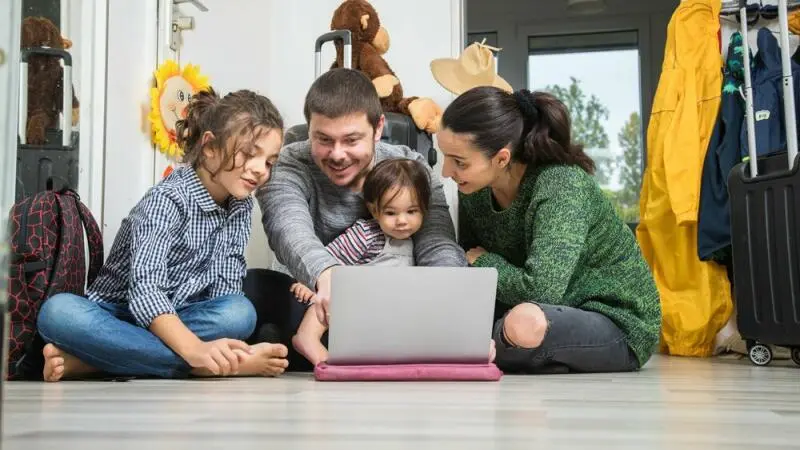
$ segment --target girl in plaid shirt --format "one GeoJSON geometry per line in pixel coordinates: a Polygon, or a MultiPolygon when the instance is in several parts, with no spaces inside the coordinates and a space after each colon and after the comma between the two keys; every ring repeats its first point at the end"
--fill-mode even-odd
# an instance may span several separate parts
{"type": "MultiPolygon", "coordinates": [[[[326,246],[327,251],[342,265],[414,266],[412,237],[422,226],[424,216],[429,207],[431,192],[427,169],[417,161],[409,159],[387,159],[377,163],[364,180],[363,191],[364,200],[373,218],[359,220],[326,246]]],[[[327,350],[320,341],[327,327],[319,321],[313,308],[308,308],[292,342],[295,349],[313,364],[317,365],[327,359],[327,350]]],[[[291,286],[291,291],[302,303],[313,300],[314,292],[299,281],[291,286]]]]}
{"type": "Polygon", "coordinates": [[[79,377],[95,372],[118,375],[175,378],[190,376],[279,375],[287,366],[285,346],[265,343],[250,346],[243,342],[254,330],[257,315],[251,302],[243,295],[242,285],[246,270],[244,252],[251,230],[252,192],[267,181],[282,144],[283,119],[270,100],[247,90],[233,92],[221,98],[211,89],[196,94],[185,111],[176,111],[180,118],[175,129],[187,166],[178,168],[149,190],[123,221],[104,266],[84,297],[68,294],[57,294],[45,302],[38,318],[38,331],[45,341],[43,378],[48,381],[79,377]]]}

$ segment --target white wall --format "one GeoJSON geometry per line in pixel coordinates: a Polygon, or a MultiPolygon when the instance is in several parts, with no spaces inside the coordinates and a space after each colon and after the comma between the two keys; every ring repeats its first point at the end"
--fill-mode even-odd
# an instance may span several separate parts
{"type": "MultiPolygon", "coordinates": [[[[314,42],[317,36],[329,30],[331,15],[341,0],[237,0],[235,9],[227,0],[202,0],[210,11],[201,12],[189,4],[180,5],[181,13],[195,17],[195,29],[183,32],[184,45],[179,54],[181,63],[198,64],[213,86],[223,93],[234,89],[247,88],[259,91],[270,97],[282,113],[288,127],[303,122],[302,109],[304,96],[314,77],[314,42]]],[[[156,34],[157,0],[138,0],[134,2],[109,2],[109,59],[107,147],[104,235],[109,246],[122,219],[147,188],[161,175],[167,161],[159,154],[155,154],[147,139],[144,112],[138,108],[147,104],[149,83],[156,64],[156,34]]],[[[393,45],[385,57],[400,79],[407,95],[430,96],[443,107],[453,98],[430,76],[429,63],[431,59],[459,55],[461,46],[461,0],[406,0],[399,2],[388,0],[372,0],[390,36],[393,45]]],[[[261,225],[260,211],[255,211],[253,237],[247,250],[248,264],[252,267],[270,267],[273,258],[261,225]]],[[[323,53],[323,68],[333,60],[333,50],[328,46],[323,53]]],[[[448,195],[451,205],[455,209],[455,188],[449,183],[448,195]]]]}

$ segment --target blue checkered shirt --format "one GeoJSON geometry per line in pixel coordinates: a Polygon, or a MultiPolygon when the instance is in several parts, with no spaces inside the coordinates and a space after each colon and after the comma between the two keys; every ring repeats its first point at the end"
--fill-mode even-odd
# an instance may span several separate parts
{"type": "Polygon", "coordinates": [[[201,182],[194,169],[182,166],[149,190],[123,221],[108,257],[96,280],[86,292],[91,301],[126,304],[139,325],[148,328],[155,317],[164,314],[175,313],[176,309],[191,302],[231,294],[241,294],[246,267],[244,252],[251,230],[252,198],[228,201],[227,209],[217,205],[201,182]]]}

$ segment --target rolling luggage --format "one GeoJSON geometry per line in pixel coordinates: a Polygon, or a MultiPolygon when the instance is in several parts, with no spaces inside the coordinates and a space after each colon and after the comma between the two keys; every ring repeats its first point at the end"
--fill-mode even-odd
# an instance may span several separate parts
{"type": "MultiPolygon", "coordinates": [[[[772,359],[771,345],[791,348],[791,359],[800,366],[800,173],[798,169],[795,95],[790,65],[786,0],[779,0],[780,39],[782,56],[784,119],[785,123],[787,150],[759,158],[756,153],[753,97],[747,39],[743,39],[744,47],[746,118],[749,158],[733,168],[729,175],[733,264],[733,280],[737,312],[737,324],[742,338],[746,341],[749,358],[753,364],[761,366],[769,364],[772,359]]],[[[746,1],[740,0],[742,35],[747,37],[746,1]]]]}
{"type": "Polygon", "coordinates": [[[19,131],[18,141],[15,202],[47,190],[60,191],[64,189],[78,190],[79,156],[78,133],[72,133],[72,105],[73,97],[71,72],[72,66],[72,57],[67,51],[44,47],[25,48],[21,52],[20,75],[19,131]],[[28,118],[28,62],[32,55],[53,57],[62,59],[64,64],[63,76],[62,115],[61,129],[45,129],[47,143],[35,145],[26,142],[28,118]]]}
{"type": "MultiPolygon", "coordinates": [[[[437,163],[437,153],[433,145],[433,140],[430,134],[417,128],[411,117],[397,113],[385,112],[385,123],[382,134],[381,140],[388,143],[398,145],[404,145],[421,154],[425,157],[431,167],[437,163]]],[[[321,52],[322,47],[326,42],[342,41],[344,49],[344,64],[346,68],[350,68],[352,59],[352,38],[349,30],[336,30],[324,34],[318,37],[315,43],[315,77],[320,76],[322,67],[321,52]]],[[[308,139],[308,131],[307,124],[301,124],[289,128],[285,134],[284,143],[288,144],[308,139]]]]}

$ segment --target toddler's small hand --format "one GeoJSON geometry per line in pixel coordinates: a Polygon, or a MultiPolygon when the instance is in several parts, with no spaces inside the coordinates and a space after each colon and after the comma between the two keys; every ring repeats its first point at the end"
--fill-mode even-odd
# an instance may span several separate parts
{"type": "Polygon", "coordinates": [[[293,284],[290,289],[292,293],[300,302],[305,303],[309,303],[315,295],[314,292],[303,284],[298,282],[293,284]]]}

